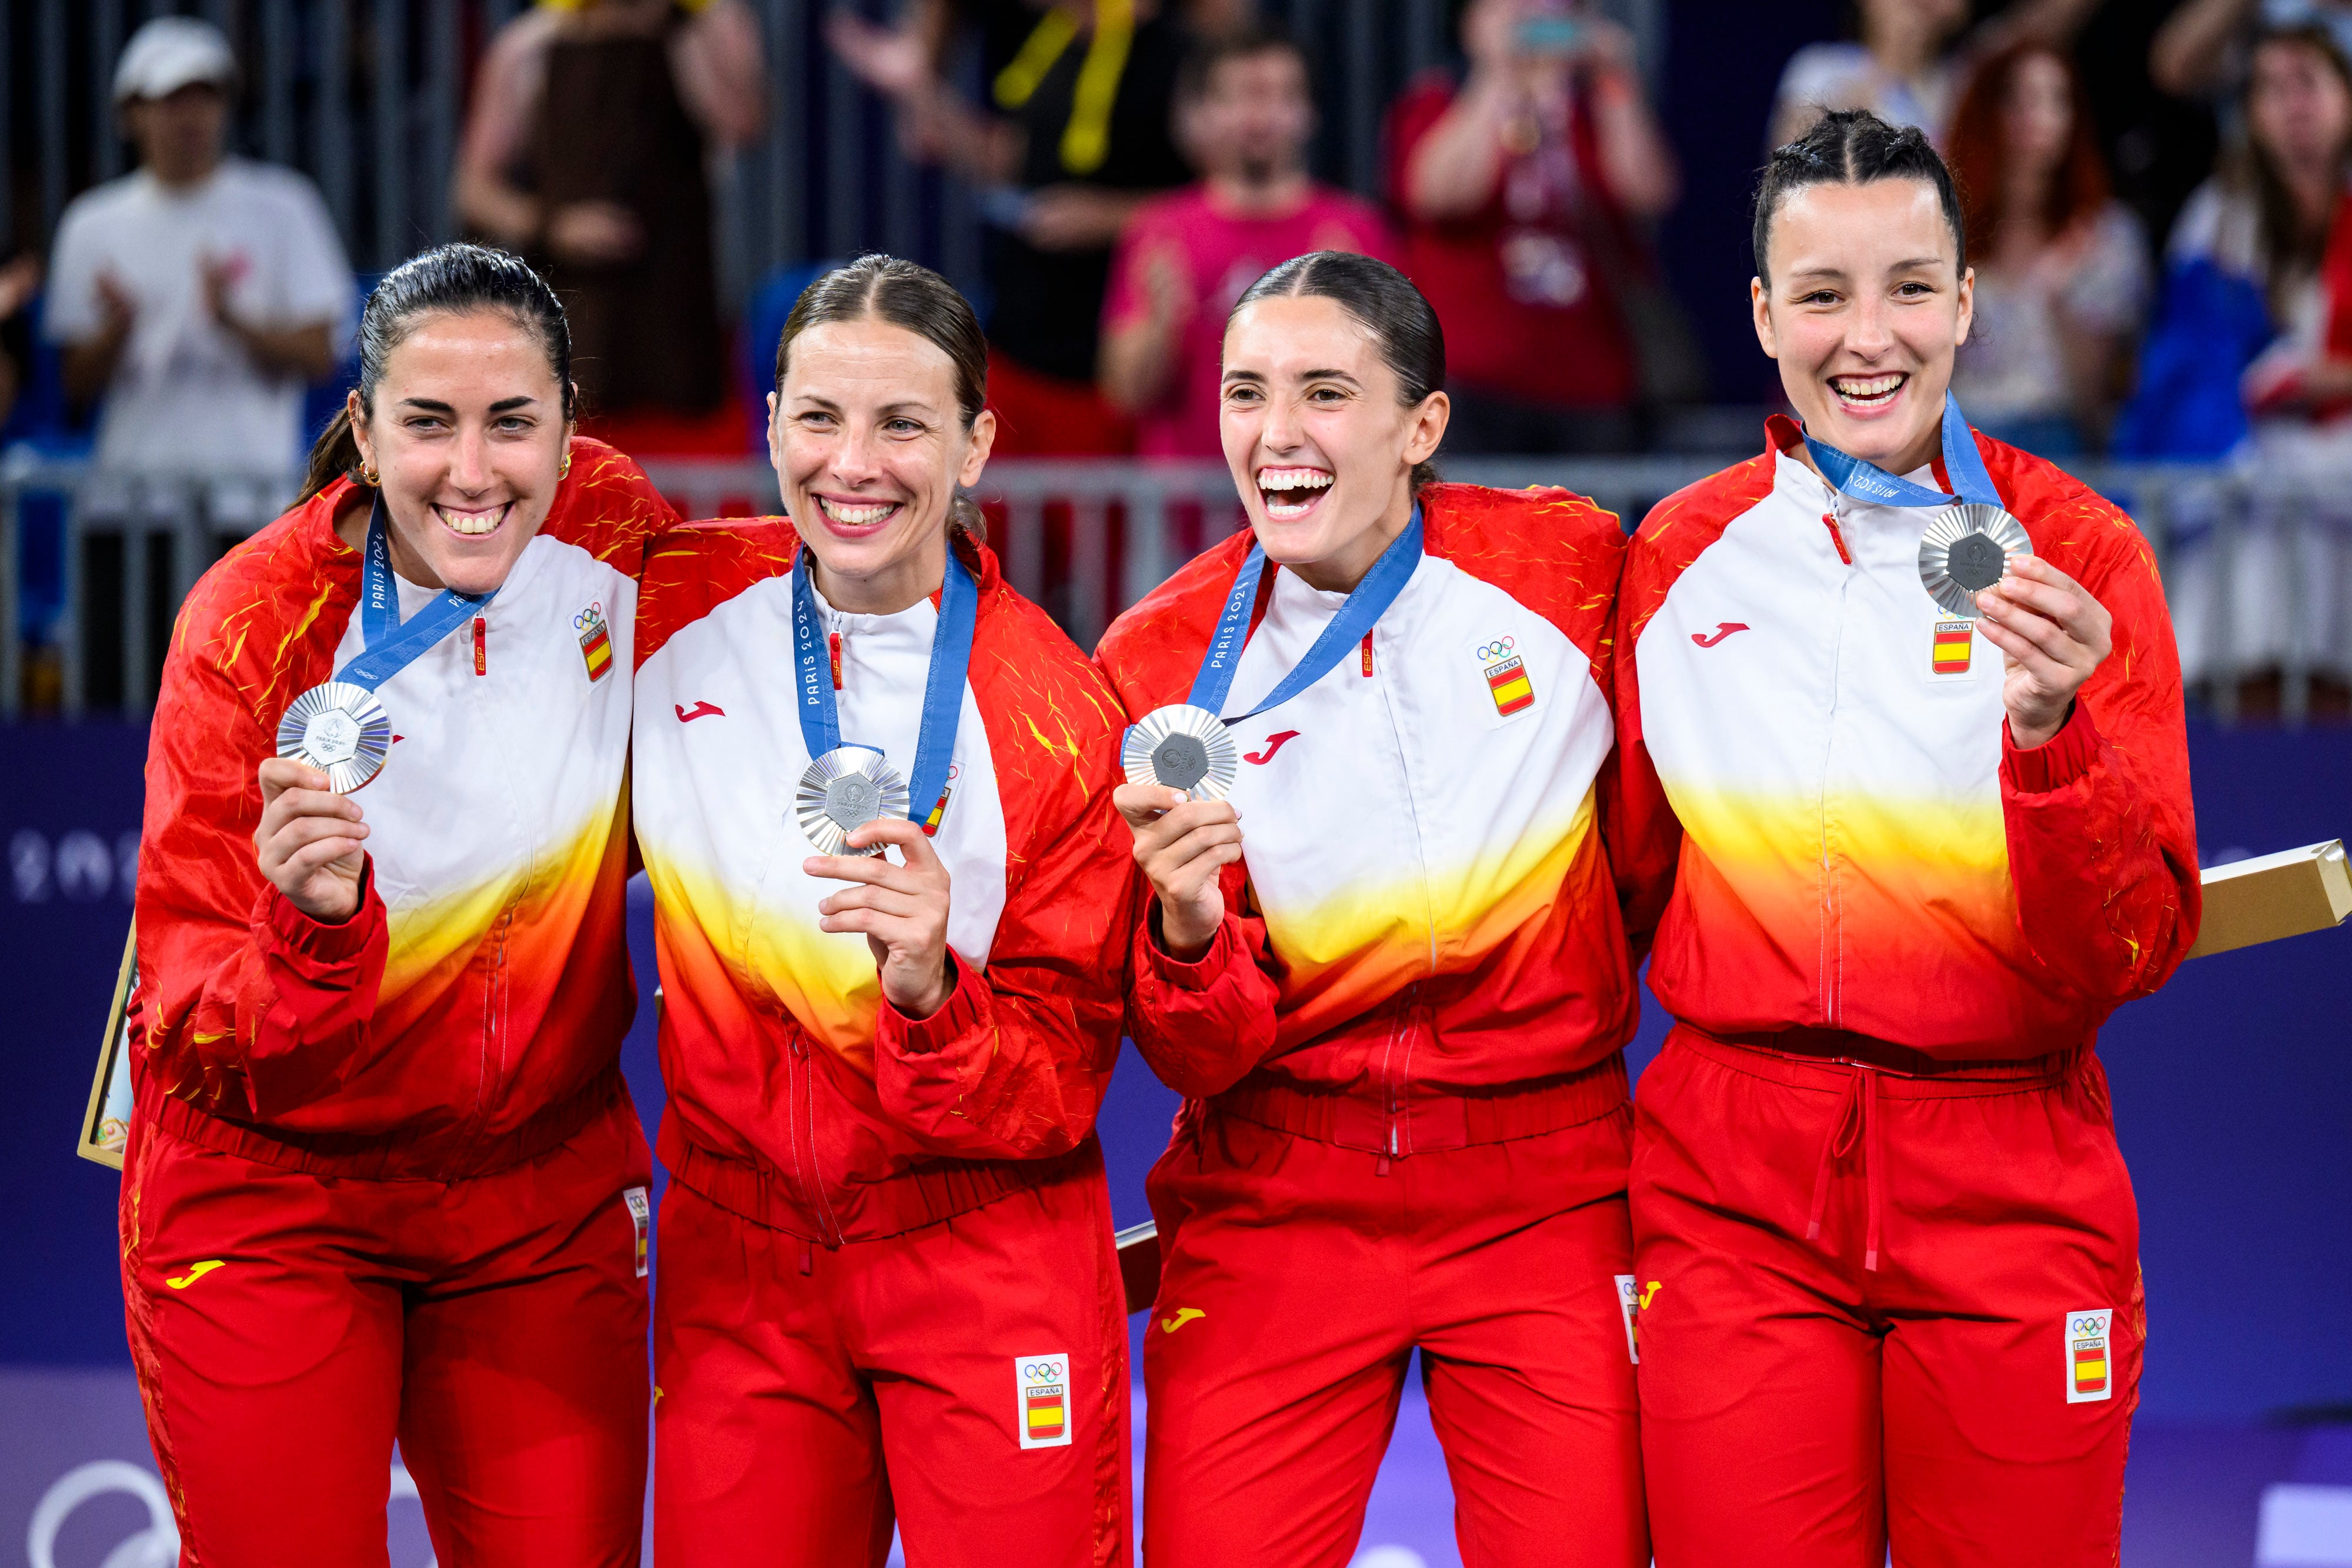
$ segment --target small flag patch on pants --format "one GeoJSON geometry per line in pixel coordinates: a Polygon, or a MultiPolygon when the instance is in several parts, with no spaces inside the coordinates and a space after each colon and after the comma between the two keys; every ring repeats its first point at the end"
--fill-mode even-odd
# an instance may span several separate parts
{"type": "Polygon", "coordinates": [[[1937,674],[1956,674],[1967,673],[1970,667],[1973,639],[1973,622],[1963,621],[1939,621],[1935,625],[1931,656],[1931,671],[1937,674]]]}
{"type": "Polygon", "coordinates": [[[2112,1309],[2083,1309],[2066,1314],[2064,1337],[2067,1402],[2071,1404],[2105,1400],[2112,1398],[2112,1309]]]}
{"type": "Polygon", "coordinates": [[[1630,1363],[1639,1365],[1637,1313],[1642,1301],[1635,1275],[1613,1275],[1613,1280],[1625,1328],[1630,1363]]]}
{"type": "Polygon", "coordinates": [[[623,1197],[632,1222],[634,1237],[634,1264],[635,1278],[647,1278],[650,1223],[649,1190],[644,1186],[634,1186],[624,1190],[623,1197]]]}
{"type": "Polygon", "coordinates": [[[599,603],[593,603],[574,617],[573,622],[579,637],[586,670],[592,685],[604,679],[611,670],[612,653],[608,629],[599,603]]]}
{"type": "Polygon", "coordinates": [[[1017,1396],[1016,1429],[1022,1449],[1070,1446],[1071,1438],[1069,1358],[1067,1353],[1051,1353],[1014,1357],[1017,1396]]]}

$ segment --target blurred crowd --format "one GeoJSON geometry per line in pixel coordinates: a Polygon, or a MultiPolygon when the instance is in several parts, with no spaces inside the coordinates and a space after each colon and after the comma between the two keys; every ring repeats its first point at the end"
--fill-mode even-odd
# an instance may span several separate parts
{"type": "MultiPolygon", "coordinates": [[[[1459,0],[1455,62],[1410,82],[1386,109],[1379,189],[1349,193],[1312,177],[1318,87],[1332,71],[1244,0],[906,0],[887,25],[843,7],[823,27],[834,58],[885,100],[908,155],[951,170],[982,192],[992,387],[1004,453],[1213,456],[1219,328],[1230,305],[1260,272],[1304,250],[1342,246],[1394,260],[1434,303],[1446,330],[1454,407],[1448,453],[1569,454],[1642,449],[1664,412],[1720,392],[1660,255],[1659,226],[1682,200],[1683,172],[1654,97],[1659,70],[1604,0],[1459,0]]],[[[1751,145],[1725,152],[1746,166],[1828,108],[1862,106],[1931,131],[1962,181],[1977,310],[1955,392],[1979,427],[2049,456],[2223,459],[2313,474],[2352,462],[2352,0],[1855,0],[1847,38],[1797,48],[1751,145]]],[[[0,265],[0,403],[47,402],[17,417],[95,415],[95,455],[109,469],[241,470],[290,464],[349,350],[357,285],[319,193],[303,175],[228,153],[241,77],[228,41],[204,21],[167,16],[143,26],[122,50],[112,92],[139,167],[76,198],[47,250],[0,265]]],[[[731,324],[714,257],[712,173],[719,156],[759,140],[776,108],[758,19],[744,0],[542,0],[487,41],[474,79],[450,191],[460,226],[530,256],[567,298],[585,402],[602,433],[640,452],[741,451],[764,318],[731,324]]],[[[2344,567],[2285,553],[2276,591],[2315,594],[2307,622],[2347,622],[2344,567]]],[[[2352,669],[2352,649],[2328,645],[2320,660],[2352,669]]]]}

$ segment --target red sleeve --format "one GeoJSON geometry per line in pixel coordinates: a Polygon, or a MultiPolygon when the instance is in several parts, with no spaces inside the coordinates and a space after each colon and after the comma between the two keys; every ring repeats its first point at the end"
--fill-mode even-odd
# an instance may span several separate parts
{"type": "Polygon", "coordinates": [[[1164,1083],[1190,1098],[1207,1097],[1230,1088],[1259,1065],[1275,1046],[1279,967],[1270,952],[1263,919],[1244,912],[1247,885],[1242,867],[1231,866],[1220,877],[1228,913],[1202,958],[1189,963],[1170,956],[1159,941],[1160,907],[1155,897],[1135,930],[1128,1027],[1139,1052],[1164,1083]]]}
{"type": "Polygon", "coordinates": [[[985,972],[955,955],[956,988],[944,1007],[926,1019],[910,1020],[885,1002],[876,1039],[876,1082],[884,1109],[896,1124],[940,1152],[977,1158],[1038,1158],[1072,1149],[1089,1134],[1118,1050],[1133,871],[1123,824],[1108,803],[1122,720],[1101,679],[1041,612],[1001,598],[983,706],[1000,740],[993,751],[1012,841],[1012,876],[985,972]]]}
{"type": "Polygon", "coordinates": [[[267,1120],[335,1092],[364,1052],[387,950],[386,916],[367,862],[357,912],[340,926],[313,922],[270,886],[259,873],[252,837],[261,814],[257,766],[276,749],[255,714],[224,671],[180,644],[168,662],[151,733],[142,869],[136,900],[142,1045],[133,1061],[159,1091],[236,1116],[267,1120]]]}
{"type": "Polygon", "coordinates": [[[2084,687],[2064,727],[2040,748],[2019,750],[2003,725],[2002,794],[2009,854],[2022,936],[2034,956],[2064,988],[2110,1008],[2157,990],[2178,967],[2196,937],[2201,904],[2179,669],[2170,622],[2152,557],[2129,521],[2094,497],[2040,549],[2097,598],[2112,616],[2112,651],[2084,687]]]}

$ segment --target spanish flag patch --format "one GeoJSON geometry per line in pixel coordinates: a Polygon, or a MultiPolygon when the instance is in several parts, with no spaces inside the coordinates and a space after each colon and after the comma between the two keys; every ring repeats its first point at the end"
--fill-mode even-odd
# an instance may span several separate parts
{"type": "Polygon", "coordinates": [[[608,628],[599,602],[593,603],[574,617],[573,623],[579,638],[586,670],[592,685],[602,680],[611,672],[612,652],[608,628]]]}
{"type": "Polygon", "coordinates": [[[1931,653],[1931,672],[1938,675],[1968,674],[1971,663],[1974,630],[1974,622],[1967,620],[1936,622],[1931,653]]]}

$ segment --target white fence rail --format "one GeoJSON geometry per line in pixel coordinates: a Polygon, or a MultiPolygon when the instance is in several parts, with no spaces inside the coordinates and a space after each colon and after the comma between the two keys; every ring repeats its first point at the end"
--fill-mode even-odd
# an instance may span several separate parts
{"type": "MultiPolygon", "coordinates": [[[[2200,465],[2084,465],[2081,476],[2131,513],[2160,553],[2189,669],[2226,720],[2246,673],[2277,671],[2282,717],[2295,723],[2307,715],[2314,674],[2341,681],[2352,664],[2352,471],[2334,481],[2200,465]]],[[[16,713],[24,688],[25,636],[18,624],[20,563],[28,506],[62,506],[64,608],[46,638],[58,666],[58,706],[69,716],[95,710],[143,711],[152,704],[163,634],[187,590],[224,549],[277,513],[294,489],[282,475],[233,479],[110,475],[77,465],[18,458],[0,466],[0,716],[16,713]]],[[[979,489],[1008,579],[1089,648],[1111,617],[1240,521],[1231,479],[1220,463],[1027,459],[992,464],[979,489]]],[[[1551,483],[1590,495],[1632,523],[1663,497],[1721,466],[1719,456],[1462,459],[1446,465],[1448,477],[1507,487],[1551,483]]],[[[774,474],[761,462],[654,461],[646,468],[685,517],[772,513],[780,507],[774,474]]]]}

